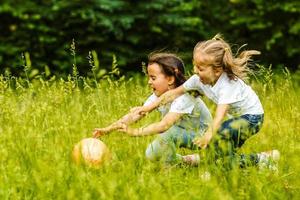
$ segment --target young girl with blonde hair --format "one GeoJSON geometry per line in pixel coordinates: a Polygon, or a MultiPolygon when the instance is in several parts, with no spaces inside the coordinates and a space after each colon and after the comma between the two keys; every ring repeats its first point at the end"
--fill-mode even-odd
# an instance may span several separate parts
{"type": "Polygon", "coordinates": [[[230,45],[222,39],[221,35],[217,35],[212,39],[197,43],[194,49],[193,58],[194,70],[195,74],[191,77],[182,85],[174,89],[167,92],[156,101],[149,105],[135,109],[137,113],[144,113],[150,111],[159,105],[171,101],[178,96],[192,90],[196,90],[205,95],[217,105],[213,121],[203,136],[196,138],[193,142],[201,148],[204,149],[209,145],[211,159],[229,160],[230,162],[238,160],[242,166],[248,164],[266,163],[271,159],[275,160],[279,158],[279,152],[276,150],[265,152],[259,154],[243,155],[236,155],[237,149],[241,147],[245,141],[258,132],[263,124],[264,116],[264,111],[261,103],[258,97],[249,85],[244,82],[250,70],[248,66],[252,56],[261,53],[253,50],[241,52],[238,56],[233,55],[230,45]]]}

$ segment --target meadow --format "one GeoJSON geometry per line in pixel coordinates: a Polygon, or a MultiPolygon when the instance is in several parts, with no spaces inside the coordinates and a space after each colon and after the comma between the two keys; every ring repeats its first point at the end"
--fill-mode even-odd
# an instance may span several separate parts
{"type": "MultiPolygon", "coordinates": [[[[278,167],[278,174],[271,171],[260,171],[255,167],[240,169],[224,170],[214,165],[205,163],[197,167],[178,165],[166,167],[146,160],[144,154],[145,149],[155,136],[143,137],[130,137],[117,131],[100,138],[112,152],[112,161],[106,165],[98,169],[75,165],[71,158],[72,147],[83,138],[91,137],[94,128],[105,126],[127,113],[132,107],[140,105],[151,93],[145,77],[137,75],[119,79],[109,77],[97,81],[85,78],[79,80],[77,76],[70,76],[66,79],[55,78],[46,80],[41,77],[32,80],[0,75],[0,199],[157,199],[300,199],[300,163],[299,159],[300,149],[300,111],[299,98],[300,94],[299,73],[291,76],[287,70],[283,70],[278,75],[274,75],[271,69],[265,69],[263,76],[253,80],[251,84],[261,99],[265,110],[265,122],[261,131],[245,143],[240,152],[258,152],[273,149],[280,149],[281,157],[278,167]],[[212,175],[208,181],[202,176],[207,171],[212,175]]],[[[148,124],[159,119],[158,113],[151,113],[136,125],[140,126],[148,124]]],[[[210,101],[204,99],[212,111],[214,107],[210,101]]],[[[192,151],[180,149],[184,154],[192,151]]]]}

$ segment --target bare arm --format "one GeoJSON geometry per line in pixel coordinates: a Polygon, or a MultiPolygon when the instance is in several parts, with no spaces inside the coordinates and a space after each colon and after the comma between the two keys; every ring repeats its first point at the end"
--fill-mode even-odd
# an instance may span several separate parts
{"type": "Polygon", "coordinates": [[[133,123],[141,119],[144,116],[141,114],[139,114],[135,112],[130,112],[118,120],[114,122],[108,126],[103,128],[95,128],[93,133],[93,137],[98,137],[106,134],[110,132],[120,128],[122,123],[128,125],[133,123]]]}
{"type": "Polygon", "coordinates": [[[220,127],[222,122],[226,115],[228,110],[229,106],[228,104],[220,104],[218,105],[217,106],[215,116],[213,120],[211,128],[212,128],[212,135],[216,135],[215,134],[220,127]]]}
{"type": "Polygon", "coordinates": [[[159,105],[166,104],[173,101],[175,99],[179,96],[185,93],[184,87],[182,85],[174,89],[168,91],[161,95],[157,100],[146,106],[139,107],[139,108],[135,110],[135,112],[143,114],[144,113],[150,112],[159,106],[159,105]]]}
{"type": "Polygon", "coordinates": [[[130,135],[133,136],[143,136],[156,134],[161,133],[167,130],[173,125],[175,124],[177,120],[181,118],[183,114],[170,112],[171,113],[166,114],[165,116],[160,122],[154,123],[151,124],[146,127],[142,128],[136,128],[138,129],[131,128],[125,125],[120,129],[120,131],[125,132],[130,135]]]}
{"type": "Polygon", "coordinates": [[[194,143],[198,145],[198,146],[202,148],[206,148],[211,139],[216,133],[218,129],[219,129],[224,118],[228,110],[229,106],[228,104],[221,104],[217,105],[215,116],[211,125],[205,133],[203,137],[195,139],[194,143]]]}

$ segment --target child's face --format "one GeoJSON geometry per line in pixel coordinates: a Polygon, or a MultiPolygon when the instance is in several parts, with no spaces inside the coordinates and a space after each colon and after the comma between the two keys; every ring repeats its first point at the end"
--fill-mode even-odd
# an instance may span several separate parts
{"type": "Polygon", "coordinates": [[[152,64],[148,65],[147,69],[148,73],[148,79],[149,77],[148,83],[151,88],[156,96],[160,96],[161,95],[170,89],[168,85],[172,85],[174,81],[174,78],[166,76],[164,73],[163,74],[159,65],[155,63],[152,64]]]}
{"type": "Polygon", "coordinates": [[[198,75],[200,79],[203,84],[211,85],[213,86],[215,84],[222,73],[222,70],[220,69],[215,69],[211,66],[207,66],[195,65],[194,68],[194,73],[198,75]]]}

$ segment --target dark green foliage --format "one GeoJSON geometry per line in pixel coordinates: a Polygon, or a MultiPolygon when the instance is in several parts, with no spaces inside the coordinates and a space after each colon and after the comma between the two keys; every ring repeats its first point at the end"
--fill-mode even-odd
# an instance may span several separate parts
{"type": "Polygon", "coordinates": [[[29,52],[32,63],[32,67],[42,73],[49,68],[52,73],[60,74],[71,73],[73,64],[77,66],[80,73],[90,73],[91,69],[88,59],[89,51],[96,50],[100,63],[100,69],[110,68],[113,54],[117,56],[118,64],[122,70],[141,71],[141,62],[146,60],[146,56],[150,51],[165,49],[181,53],[187,64],[191,63],[192,50],[197,41],[210,38],[220,31],[229,42],[241,45],[249,42],[248,48],[259,49],[263,54],[260,58],[262,64],[284,65],[291,69],[299,68],[300,49],[298,43],[300,32],[300,1],[264,1],[260,0],[200,1],[174,0],[170,1],[160,0],[145,1],[123,0],[102,0],[68,1],[46,0],[39,1],[1,0],[0,7],[0,72],[8,69],[14,74],[20,74],[24,69],[21,53],[29,52]],[[75,40],[76,48],[75,64],[70,48],[73,39],[75,40]]]}

